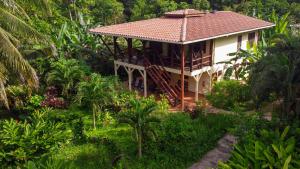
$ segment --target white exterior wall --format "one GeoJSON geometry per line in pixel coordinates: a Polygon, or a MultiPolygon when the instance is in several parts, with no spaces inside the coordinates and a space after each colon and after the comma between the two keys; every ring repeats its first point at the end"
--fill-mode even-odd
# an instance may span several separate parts
{"type": "MultiPolygon", "coordinates": [[[[204,73],[203,73],[199,81],[199,88],[198,90],[200,94],[205,94],[209,92],[210,82],[209,74],[206,72],[204,73]]],[[[192,92],[195,92],[195,87],[196,83],[194,78],[193,77],[189,77],[189,81],[188,81],[189,83],[188,90],[192,92]]]]}
{"type": "MultiPolygon", "coordinates": [[[[239,35],[233,35],[231,36],[219,38],[214,40],[214,59],[213,57],[214,64],[231,59],[233,57],[228,56],[229,53],[232,53],[237,52],[237,40],[239,35]]],[[[244,33],[243,35],[242,33],[242,43],[241,48],[245,50],[247,47],[248,37],[248,33],[244,33]]]]}

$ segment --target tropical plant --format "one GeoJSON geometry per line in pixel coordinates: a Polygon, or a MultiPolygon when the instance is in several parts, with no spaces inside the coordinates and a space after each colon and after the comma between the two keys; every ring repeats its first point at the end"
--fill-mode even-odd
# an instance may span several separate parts
{"type": "Polygon", "coordinates": [[[54,85],[61,88],[62,90],[62,95],[67,97],[68,99],[72,90],[73,92],[76,85],[84,76],[86,71],[85,71],[83,66],[81,65],[79,61],[75,59],[71,59],[59,58],[58,60],[52,63],[51,64],[52,71],[51,69],[47,76],[47,81],[48,85],[54,85]]]}
{"type": "Polygon", "coordinates": [[[18,122],[12,119],[2,121],[0,129],[0,160],[3,167],[7,166],[11,166],[22,165],[27,161],[33,159],[39,158],[58,148],[58,146],[66,142],[69,136],[68,132],[64,130],[63,124],[53,122],[48,119],[48,114],[47,110],[37,111],[31,114],[26,120],[18,122]]]}
{"type": "Polygon", "coordinates": [[[72,162],[68,162],[55,159],[52,157],[51,157],[44,160],[33,161],[29,161],[23,166],[27,169],[72,169],[77,167],[72,162]]]}
{"type": "Polygon", "coordinates": [[[278,129],[274,131],[261,130],[260,135],[256,137],[249,138],[245,144],[237,145],[232,153],[232,157],[226,164],[220,163],[218,168],[223,169],[245,169],[249,168],[253,169],[268,168],[276,168],[289,169],[287,168],[295,169],[300,167],[300,158],[299,151],[296,147],[296,138],[288,135],[290,128],[286,127],[281,133],[278,129]]]}
{"type": "Polygon", "coordinates": [[[77,93],[77,97],[76,99],[79,104],[87,106],[92,112],[93,114],[93,125],[95,130],[96,128],[96,117],[98,112],[103,111],[105,107],[114,103],[114,100],[117,100],[118,95],[117,94],[117,89],[118,84],[116,79],[112,77],[101,77],[99,74],[93,73],[83,81],[82,81],[78,84],[77,93]]]}
{"type": "Polygon", "coordinates": [[[255,42],[251,48],[248,42],[247,46],[247,50],[245,50],[241,49],[236,52],[228,54],[228,55],[233,58],[227,61],[220,62],[217,64],[224,64],[228,67],[227,68],[224,75],[224,79],[228,80],[232,78],[233,76],[235,80],[247,80],[248,75],[251,68],[251,65],[256,62],[265,55],[265,46],[261,43],[256,44],[255,42]]]}
{"type": "Polygon", "coordinates": [[[10,109],[15,109],[19,110],[23,108],[23,106],[25,106],[27,99],[30,95],[30,91],[29,91],[28,87],[27,87],[23,85],[9,85],[11,86],[7,86],[5,91],[7,96],[8,102],[10,109]]]}
{"type": "MultiPolygon", "coordinates": [[[[5,90],[5,85],[11,76],[17,76],[22,83],[26,83],[29,87],[34,88],[38,88],[38,79],[35,71],[25,59],[23,58],[22,51],[20,48],[24,43],[29,45],[37,42],[41,42],[45,44],[46,40],[45,36],[36,31],[30,24],[30,19],[21,4],[14,0],[0,0],[0,99],[8,109],[9,108],[5,90]]],[[[39,8],[45,9],[49,9],[47,1],[30,0],[32,6],[39,8]]]]}
{"type": "Polygon", "coordinates": [[[297,96],[297,85],[300,81],[299,77],[300,69],[300,52],[299,48],[300,42],[300,37],[292,37],[282,36],[280,41],[277,41],[275,46],[268,48],[268,52],[266,56],[254,64],[250,72],[249,83],[252,89],[253,98],[257,99],[256,100],[257,107],[259,107],[263,101],[268,100],[271,94],[275,94],[279,98],[283,98],[284,107],[283,112],[288,113],[297,111],[293,108],[296,103],[295,100],[297,96]]]}
{"type": "Polygon", "coordinates": [[[141,158],[142,156],[142,145],[144,140],[143,139],[146,133],[151,131],[150,130],[150,124],[159,122],[159,119],[153,116],[152,114],[156,111],[157,105],[158,104],[154,101],[145,99],[134,99],[129,102],[128,108],[121,113],[120,112],[119,118],[119,122],[122,123],[126,123],[130,125],[134,130],[137,143],[138,153],[138,157],[141,158]]]}
{"type": "Polygon", "coordinates": [[[234,80],[225,80],[215,83],[214,85],[210,95],[207,96],[207,98],[213,106],[220,108],[222,108],[228,110],[232,110],[237,107],[247,108],[246,103],[250,101],[251,99],[251,93],[250,88],[247,84],[243,84],[242,82],[234,80]]]}

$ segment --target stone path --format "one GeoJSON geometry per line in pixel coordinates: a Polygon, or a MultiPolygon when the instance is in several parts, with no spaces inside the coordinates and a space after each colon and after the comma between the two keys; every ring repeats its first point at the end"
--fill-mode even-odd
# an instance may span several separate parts
{"type": "Polygon", "coordinates": [[[225,136],[218,141],[217,147],[210,151],[198,162],[192,165],[189,169],[207,169],[216,168],[218,164],[218,161],[226,161],[230,158],[231,154],[230,154],[233,148],[233,145],[237,143],[237,139],[235,136],[228,134],[225,135],[225,136]]]}

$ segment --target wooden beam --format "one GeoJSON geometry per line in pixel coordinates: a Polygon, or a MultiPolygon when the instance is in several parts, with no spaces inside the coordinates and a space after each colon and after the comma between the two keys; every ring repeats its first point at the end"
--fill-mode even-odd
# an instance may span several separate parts
{"type": "Polygon", "coordinates": [[[181,110],[184,111],[184,75],[185,59],[185,45],[182,45],[181,48],[181,110]]]}
{"type": "Polygon", "coordinates": [[[99,36],[101,40],[111,54],[113,57],[114,55],[114,54],[111,49],[105,41],[101,35],[99,36]]]}

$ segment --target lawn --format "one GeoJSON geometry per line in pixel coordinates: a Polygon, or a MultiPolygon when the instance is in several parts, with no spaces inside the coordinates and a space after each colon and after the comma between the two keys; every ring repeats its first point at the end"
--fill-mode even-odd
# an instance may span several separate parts
{"type": "Polygon", "coordinates": [[[161,123],[151,126],[154,132],[144,140],[143,153],[143,157],[138,160],[137,153],[136,142],[134,138],[134,134],[132,128],[125,124],[121,124],[113,123],[104,127],[99,124],[96,130],[92,129],[92,120],[90,114],[82,113],[86,115],[83,117],[85,133],[87,140],[79,144],[66,144],[54,155],[54,159],[61,161],[73,163],[75,168],[86,168],[90,169],[107,168],[128,168],[135,169],[147,168],[151,169],[164,168],[186,168],[198,160],[208,151],[214,147],[219,139],[233,126],[233,116],[225,115],[214,115],[200,116],[195,119],[191,119],[189,115],[181,113],[171,113],[160,117],[161,123]]]}

